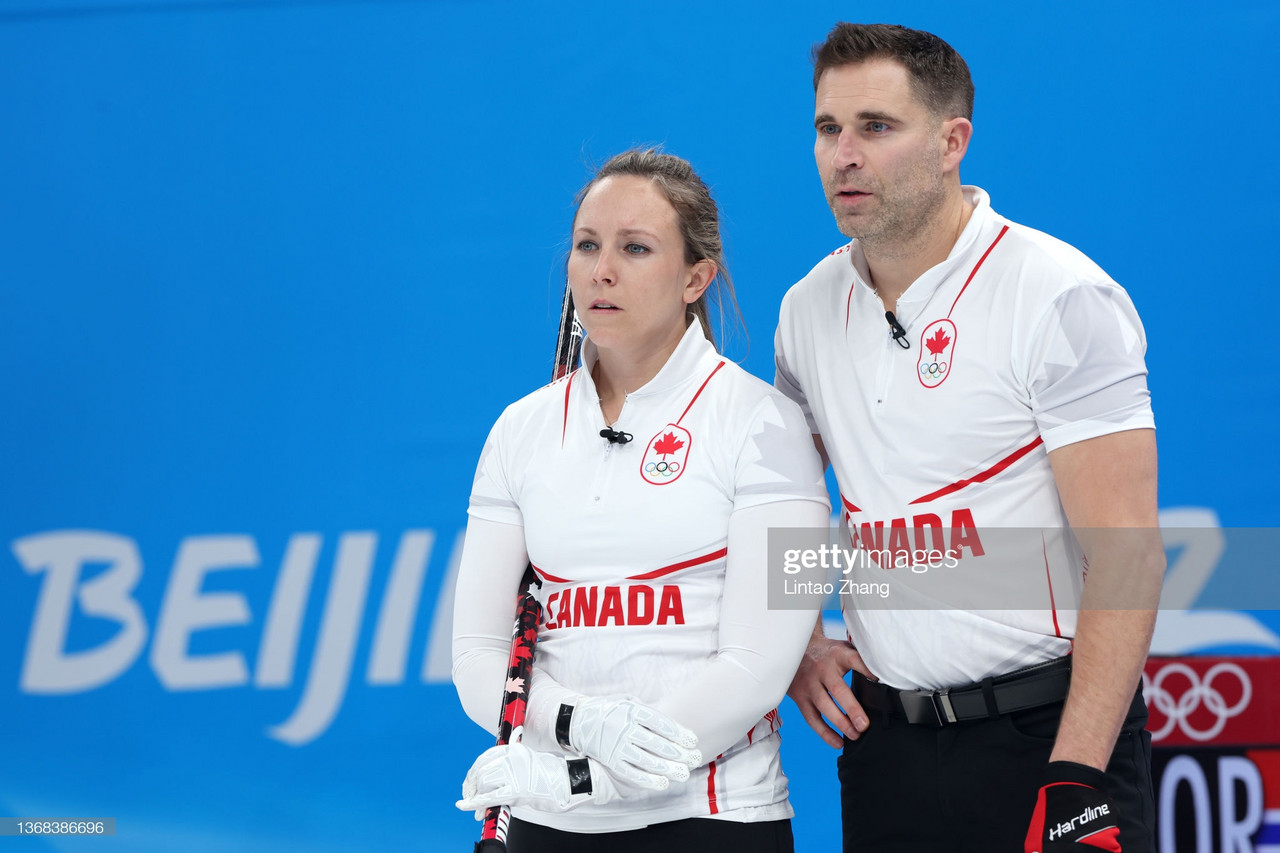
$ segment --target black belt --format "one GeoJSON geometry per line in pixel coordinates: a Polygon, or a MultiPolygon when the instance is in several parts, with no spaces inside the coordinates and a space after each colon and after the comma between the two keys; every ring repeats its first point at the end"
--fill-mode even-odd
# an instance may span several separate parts
{"type": "Polygon", "coordinates": [[[853,693],[865,710],[902,718],[912,724],[943,726],[954,723],[980,720],[1063,701],[1066,697],[1071,675],[1071,657],[1066,656],[976,683],[934,691],[919,690],[904,691],[871,681],[854,671],[852,684],[853,693]]]}

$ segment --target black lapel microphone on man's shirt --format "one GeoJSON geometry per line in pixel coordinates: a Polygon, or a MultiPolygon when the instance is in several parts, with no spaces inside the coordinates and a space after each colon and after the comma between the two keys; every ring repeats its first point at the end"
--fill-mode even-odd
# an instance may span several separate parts
{"type": "Polygon", "coordinates": [[[628,433],[606,427],[599,432],[600,436],[606,438],[610,444],[625,444],[633,440],[633,436],[628,433]]]}
{"type": "Polygon", "coordinates": [[[890,327],[893,339],[904,349],[910,349],[910,343],[907,337],[905,330],[898,321],[892,311],[885,311],[885,317],[890,327]]]}

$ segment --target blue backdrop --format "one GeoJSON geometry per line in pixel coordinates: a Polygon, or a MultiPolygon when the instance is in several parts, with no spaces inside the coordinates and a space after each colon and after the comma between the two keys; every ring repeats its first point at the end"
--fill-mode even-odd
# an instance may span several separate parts
{"type": "MultiPolygon", "coordinates": [[[[757,375],[772,378],[772,330],[783,291],[843,239],[835,230],[813,167],[810,49],[839,18],[894,21],[939,32],[968,58],[977,84],[976,133],[961,175],[989,191],[998,212],[1077,244],[1127,287],[1146,323],[1171,563],[1183,575],[1168,606],[1254,607],[1162,630],[1156,644],[1168,651],[1280,649],[1274,559],[1235,560],[1217,539],[1201,544],[1172,528],[1270,527],[1280,510],[1271,440],[1280,408],[1267,327],[1280,305],[1270,264],[1277,216],[1280,91],[1272,78],[1280,10],[1271,0],[1163,5],[898,2],[591,5],[458,0],[359,2],[7,1],[0,5],[0,785],[0,815],[117,817],[115,840],[29,842],[32,848],[215,851],[467,849],[478,825],[453,807],[464,768],[491,740],[463,716],[449,681],[449,593],[473,466],[486,432],[502,407],[548,379],[572,196],[593,164],[635,143],[659,143],[694,162],[718,196],[747,332],[730,338],[726,351],[757,375]]],[[[830,849],[838,833],[833,755],[784,703],[785,764],[793,781],[799,850],[830,849]]]]}

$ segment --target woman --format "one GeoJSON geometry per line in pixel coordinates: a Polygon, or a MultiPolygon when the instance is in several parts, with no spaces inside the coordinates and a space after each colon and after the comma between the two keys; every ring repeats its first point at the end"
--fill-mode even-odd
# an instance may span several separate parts
{"type": "Polygon", "coordinates": [[[460,808],[512,804],[509,851],[702,850],[714,844],[740,851],[792,850],[786,780],[778,761],[777,710],[815,622],[814,610],[768,610],[766,590],[768,528],[826,526],[828,506],[821,466],[802,413],[788,399],[716,353],[708,323],[707,293],[720,283],[731,301],[714,199],[686,161],[654,150],[632,150],[610,159],[579,194],[567,271],[573,302],[587,335],[580,369],[508,407],[493,429],[482,453],[472,494],[454,618],[454,679],[467,714],[492,732],[506,674],[514,593],[527,561],[539,572],[544,609],[522,743],[489,749],[469,771],[460,808]]]}

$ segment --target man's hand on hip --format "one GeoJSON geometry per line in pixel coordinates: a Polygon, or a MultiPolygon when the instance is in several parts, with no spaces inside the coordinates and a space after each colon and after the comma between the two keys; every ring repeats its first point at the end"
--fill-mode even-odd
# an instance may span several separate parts
{"type": "Polygon", "coordinates": [[[842,736],[855,741],[868,726],[867,716],[855,698],[845,677],[852,669],[872,678],[857,650],[848,642],[828,638],[821,634],[821,623],[819,623],[788,690],[788,694],[796,704],[805,720],[824,741],[836,749],[843,746],[842,736]]]}

